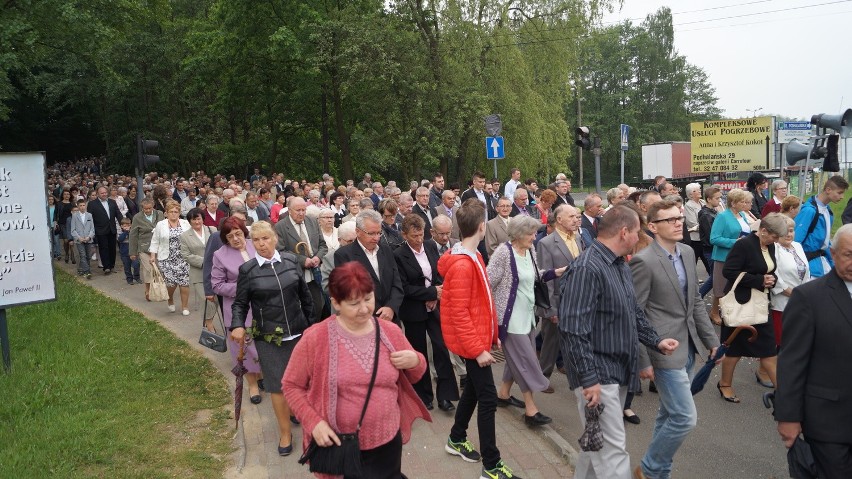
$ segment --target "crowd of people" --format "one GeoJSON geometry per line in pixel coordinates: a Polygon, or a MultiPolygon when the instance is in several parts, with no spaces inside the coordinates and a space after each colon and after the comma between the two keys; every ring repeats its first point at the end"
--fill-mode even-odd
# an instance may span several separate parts
{"type": "Polygon", "coordinates": [[[149,302],[152,280],[161,275],[168,288],[167,311],[177,312],[175,292],[179,293],[181,315],[203,310],[205,328],[214,329],[213,317],[221,311],[233,360],[244,356],[250,402],[258,405],[268,392],[278,424],[280,456],[294,452],[293,426],[302,426],[302,451],[317,477],[348,476],[321,468],[320,452],[357,438],[363,478],[401,478],[401,452],[416,418],[430,419],[434,407],[455,417],[444,450],[469,462],[482,462],[482,478],[516,478],[497,448],[495,408],[517,407],[526,426],[539,427],[553,420],[536,406],[535,393],[553,394],[552,372],[564,374],[577,399],[580,423],[600,426],[600,442],[579,455],[574,477],[670,478],[675,454],[698,420],[690,389],[700,345],[712,354],[727,340],[718,392],[725,401],[738,404],[732,377],[741,356],[761,359],[755,380],[772,389],[780,435],[789,448],[803,430],[823,477],[852,477],[852,439],[826,424],[825,414],[846,422],[852,391],[814,367],[847,367],[852,344],[828,330],[826,315],[815,298],[831,293],[837,316],[848,320],[831,328],[852,326],[852,226],[841,227],[833,239],[831,204],[840,201],[849,185],[840,175],[827,178],[819,194],[803,201],[787,193],[787,183],[754,173],[745,188],[724,192],[718,185],[691,183],[681,193],[662,176],[647,191],[620,185],[575,204],[569,179],[560,174],[547,187],[513,169],[505,186],[476,172],[464,190],[439,174],[406,187],[365,174],[361,181],[336,182],[328,173],[318,181],[298,181],[256,170],[247,180],[195,171],[191,176],[147,174],[140,186],[133,177],[103,173],[102,158],[50,166],[47,186],[54,259],[76,264],[79,276],[91,279],[93,263],[110,276],[119,255],[127,285],[143,284],[149,302]],[[624,423],[640,423],[630,404],[647,379],[661,402],[653,436],[640,465],[631,471],[624,423]],[[726,325],[718,303],[730,290],[741,305],[757,294],[771,298],[771,308],[753,343],[726,325]],[[498,382],[493,376],[494,350],[502,350],[507,363],[498,382]],[[478,450],[466,432],[475,412],[478,426],[478,450]],[[706,281],[699,281],[698,267],[706,269],[706,281]],[[703,298],[713,295],[709,313],[703,298]],[[511,395],[516,384],[523,399],[511,395]]]}

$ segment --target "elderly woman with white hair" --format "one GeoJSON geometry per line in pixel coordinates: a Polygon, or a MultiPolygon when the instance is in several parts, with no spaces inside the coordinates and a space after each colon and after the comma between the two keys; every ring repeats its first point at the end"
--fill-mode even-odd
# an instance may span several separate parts
{"type": "Polygon", "coordinates": [[[698,218],[698,213],[706,203],[702,198],[702,189],[700,184],[694,182],[687,185],[685,189],[687,200],[684,204],[683,215],[684,213],[684,226],[688,235],[684,237],[684,240],[689,240],[688,243],[692,248],[696,257],[700,259],[708,273],[712,274],[709,265],[704,257],[699,229],[698,218]]]}
{"type": "Polygon", "coordinates": [[[606,209],[604,209],[604,213],[610,209],[623,201],[626,197],[624,191],[619,187],[615,187],[608,190],[606,194],[608,205],[606,209]]]}
{"type": "Polygon", "coordinates": [[[498,406],[515,406],[525,408],[524,421],[529,426],[539,426],[552,422],[551,418],[540,413],[533,399],[533,391],[545,391],[550,385],[549,381],[543,374],[535,351],[535,306],[534,283],[538,277],[545,281],[550,281],[562,275],[566,267],[544,271],[538,270],[535,259],[536,253],[533,244],[540,222],[530,216],[516,216],[509,222],[507,233],[510,241],[499,246],[494,250],[487,267],[487,271],[492,290],[498,318],[498,333],[506,356],[507,366],[504,370],[502,383],[498,390],[498,406]],[[520,401],[509,394],[513,383],[517,383],[523,394],[524,401],[520,401]]]}

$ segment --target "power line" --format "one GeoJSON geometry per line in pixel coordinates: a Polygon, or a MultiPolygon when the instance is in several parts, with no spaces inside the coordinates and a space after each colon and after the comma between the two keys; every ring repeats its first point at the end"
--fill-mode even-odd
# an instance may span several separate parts
{"type": "Polygon", "coordinates": [[[786,18],[757,21],[744,23],[720,25],[698,28],[693,28],[682,30],[676,29],[675,33],[685,33],[699,31],[714,30],[724,28],[738,27],[756,25],[774,23],[788,21],[799,21],[804,19],[817,18],[828,16],[835,16],[852,13],[852,10],[845,10],[847,11],[832,12],[812,15],[786,18]]]}
{"type": "Polygon", "coordinates": [[[831,2],[793,7],[788,7],[788,8],[743,14],[717,18],[713,19],[699,20],[680,23],[672,26],[678,26],[702,23],[746,17],[758,15],[762,15],[803,9],[844,3],[848,3],[852,0],[837,0],[831,2]]]}
{"type": "MultiPolygon", "coordinates": [[[[852,2],[852,0],[837,0],[831,2],[793,7],[768,11],[736,15],[725,17],[700,20],[678,23],[673,23],[673,29],[683,25],[691,25],[745,17],[790,11],[852,2]]],[[[577,39],[572,35],[571,37],[561,37],[555,38],[513,42],[497,45],[491,45],[487,48],[493,49],[549,43],[577,39]]],[[[540,33],[557,30],[566,32],[575,31],[579,31],[580,27],[568,27],[566,28],[556,28],[539,30],[540,33]]],[[[518,35],[518,32],[508,32],[504,34],[491,35],[489,38],[493,39],[505,36],[511,36],[518,35]]],[[[443,51],[455,50],[460,51],[478,49],[481,47],[470,47],[468,48],[447,48],[443,51]]],[[[769,23],[774,21],[789,20],[787,19],[775,19],[763,23],[769,23]]],[[[726,25],[712,28],[717,28],[728,27],[726,25]]],[[[592,31],[591,33],[598,33],[598,31],[592,31]]],[[[836,14],[836,12],[831,12],[831,14],[836,14]]]]}

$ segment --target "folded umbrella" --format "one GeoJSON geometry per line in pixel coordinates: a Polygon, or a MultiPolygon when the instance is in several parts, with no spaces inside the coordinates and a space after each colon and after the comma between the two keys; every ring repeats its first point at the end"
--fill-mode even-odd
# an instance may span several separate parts
{"type": "Polygon", "coordinates": [[[795,439],[793,444],[788,450],[787,456],[789,473],[791,478],[798,479],[814,479],[818,477],[815,461],[809,444],[803,440],[801,436],[795,439]]]}
{"type": "Polygon", "coordinates": [[[245,344],[244,342],[240,345],[240,349],[237,358],[237,363],[232,370],[232,373],[236,376],[235,385],[234,399],[235,401],[235,427],[239,427],[239,423],[241,412],[243,389],[243,376],[249,371],[244,367],[245,344]]]}
{"type": "Polygon", "coordinates": [[[604,410],[604,405],[600,403],[593,407],[586,407],[585,411],[586,425],[583,433],[578,441],[582,451],[599,451],[603,446],[603,436],[599,420],[600,416],[604,410]]]}
{"type": "Polygon", "coordinates": [[[720,344],[714,355],[710,357],[694,377],[690,389],[693,396],[701,391],[708,380],[712,371],[715,366],[717,361],[723,357],[734,340],[741,330],[746,329],[751,332],[751,336],[747,341],[754,342],[757,337],[757,330],[752,326],[738,326],[730,335],[724,343],[720,344]]]}

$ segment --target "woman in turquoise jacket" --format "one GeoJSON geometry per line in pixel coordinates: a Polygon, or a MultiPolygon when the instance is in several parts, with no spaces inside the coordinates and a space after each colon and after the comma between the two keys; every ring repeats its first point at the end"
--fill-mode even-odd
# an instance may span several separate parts
{"type": "Polygon", "coordinates": [[[739,189],[732,189],[727,196],[727,209],[718,214],[711,229],[710,242],[713,246],[712,257],[714,261],[713,278],[713,294],[717,297],[723,296],[727,281],[722,274],[724,263],[730,250],[736,241],[742,237],[750,234],[749,217],[745,212],[750,210],[753,197],[750,192],[739,189]]]}

